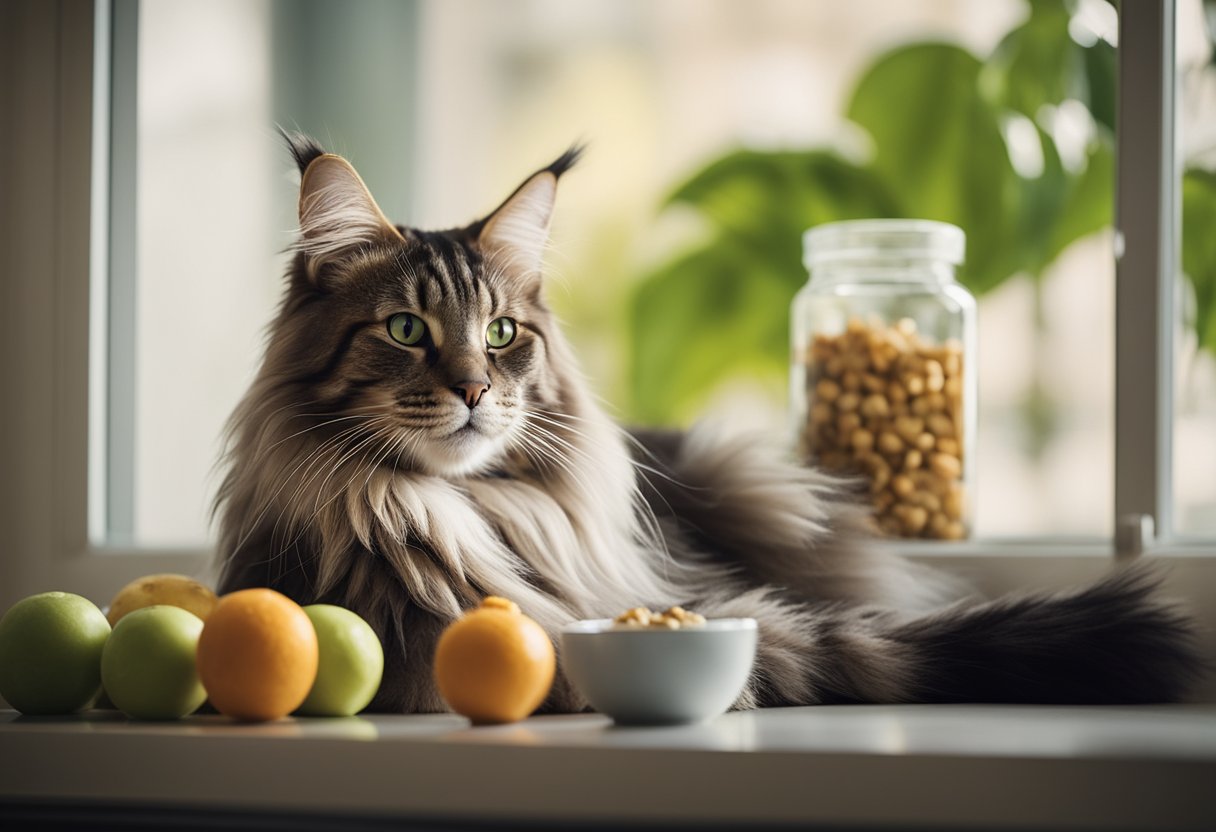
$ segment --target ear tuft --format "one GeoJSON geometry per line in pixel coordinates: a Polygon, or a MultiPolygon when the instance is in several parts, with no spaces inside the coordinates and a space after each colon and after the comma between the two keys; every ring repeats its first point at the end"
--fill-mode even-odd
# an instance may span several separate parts
{"type": "Polygon", "coordinates": [[[586,144],[575,144],[568,149],[545,169],[558,178],[575,165],[582,157],[586,149],[586,144]]]}
{"type": "Polygon", "coordinates": [[[543,253],[548,241],[550,223],[555,200],[558,179],[577,162],[583,152],[583,146],[576,145],[570,148],[551,164],[532,175],[501,205],[481,223],[478,238],[479,243],[489,256],[502,259],[505,265],[529,275],[539,274],[543,253]]]}
{"type": "Polygon", "coordinates": [[[403,242],[403,237],[383,214],[355,169],[344,158],[331,154],[323,153],[308,162],[302,175],[299,204],[300,238],[295,247],[310,257],[312,267],[359,247],[378,242],[403,242]]]}
{"type": "Polygon", "coordinates": [[[275,126],[287,145],[288,149],[296,163],[301,176],[313,161],[326,153],[316,140],[305,134],[297,131],[289,131],[280,126],[275,126]]]}

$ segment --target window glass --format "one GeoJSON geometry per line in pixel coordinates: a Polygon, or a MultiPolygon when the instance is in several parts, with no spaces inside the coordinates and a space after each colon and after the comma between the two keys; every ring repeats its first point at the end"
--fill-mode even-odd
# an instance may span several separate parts
{"type": "Polygon", "coordinates": [[[260,0],[180,0],[139,5],[137,204],[133,438],[111,449],[134,460],[130,525],[136,543],[205,544],[222,424],[253,375],[278,292],[294,210],[294,187],[272,125],[299,127],[353,160],[388,215],[406,224],[450,228],[491,209],[522,177],[580,139],[591,143],[585,162],[563,181],[554,231],[550,293],[593,383],[615,413],[628,422],[686,424],[707,409],[727,412],[741,423],[785,431],[788,303],[801,283],[800,232],[813,223],[883,212],[960,222],[970,233],[963,278],[979,296],[980,376],[978,536],[1109,536],[1113,467],[1113,264],[1110,234],[1115,17],[1106,2],[1024,4],[1018,0],[857,0],[846,4],[769,0],[512,0],[331,3],[260,0]],[[730,303],[701,307],[714,274],[680,265],[694,255],[733,264],[730,303]],[[928,167],[932,188],[909,187],[928,167]]]}
{"type": "MultiPolygon", "coordinates": [[[[275,205],[283,170],[269,137],[272,123],[271,9],[265,3],[191,1],[139,4],[135,207],[136,231],[133,240],[114,240],[112,246],[133,246],[135,275],[111,274],[111,281],[134,280],[132,428],[124,434],[122,424],[111,425],[111,456],[132,455],[130,518],[112,517],[110,522],[127,526],[134,543],[150,545],[196,545],[207,540],[207,504],[217,479],[213,473],[223,422],[252,373],[261,344],[260,332],[271,314],[277,291],[276,252],[289,241],[275,205]]],[[[112,419],[121,420],[122,409],[111,409],[112,419]]]]}
{"type": "Polygon", "coordinates": [[[1216,54],[1213,49],[1213,37],[1216,30],[1216,7],[1196,0],[1184,0],[1177,7],[1177,55],[1179,82],[1176,109],[1182,172],[1181,191],[1182,224],[1180,265],[1182,274],[1177,295],[1175,345],[1175,388],[1173,432],[1174,528],[1181,537],[1216,535],[1216,234],[1216,54]]]}
{"type": "MultiPolygon", "coordinates": [[[[255,372],[263,346],[263,332],[275,311],[295,219],[294,176],[274,125],[305,129],[358,160],[385,210],[398,217],[410,211],[412,42],[413,5],[383,0],[350,4],[225,0],[139,3],[136,108],[135,235],[111,243],[133,248],[135,274],[111,274],[111,283],[129,281],[135,323],[133,341],[113,332],[111,342],[132,365],[111,370],[110,392],[130,390],[129,401],[111,402],[110,453],[112,472],[131,471],[129,477],[110,478],[111,489],[130,489],[131,496],[110,497],[110,538],[150,546],[200,546],[209,540],[208,511],[221,475],[217,466],[224,423],[255,372]],[[114,377],[130,371],[134,381],[114,377]]],[[[111,310],[111,328],[132,317],[129,310],[111,310]]]]}

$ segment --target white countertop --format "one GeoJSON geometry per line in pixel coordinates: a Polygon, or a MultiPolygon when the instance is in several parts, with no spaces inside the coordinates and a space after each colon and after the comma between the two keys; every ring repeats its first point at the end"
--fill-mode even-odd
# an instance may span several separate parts
{"type": "Polygon", "coordinates": [[[0,803],[171,807],[398,818],[573,822],[814,823],[882,828],[1099,829],[1216,829],[1216,705],[1146,707],[838,706],[731,713],[703,725],[663,728],[617,728],[600,715],[537,717],[515,725],[475,728],[456,716],[372,716],[330,720],[290,719],[263,725],[239,725],[219,716],[198,716],[174,723],[136,723],[108,711],[70,718],[28,718],[0,710],[0,803]]]}

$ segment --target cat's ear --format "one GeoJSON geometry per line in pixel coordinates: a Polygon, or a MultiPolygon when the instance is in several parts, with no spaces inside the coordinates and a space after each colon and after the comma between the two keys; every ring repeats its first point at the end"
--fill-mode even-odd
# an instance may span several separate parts
{"type": "Polygon", "coordinates": [[[577,162],[583,151],[582,146],[574,146],[551,164],[530,177],[488,217],[482,222],[477,241],[488,257],[499,260],[511,270],[530,276],[539,274],[544,250],[547,244],[558,179],[577,162]]]}
{"type": "Polygon", "coordinates": [[[303,170],[300,188],[299,205],[300,237],[296,247],[308,257],[310,271],[314,272],[324,262],[338,258],[360,247],[379,242],[403,242],[403,237],[382,212],[361,178],[352,165],[340,156],[323,153],[309,160],[303,170]]]}

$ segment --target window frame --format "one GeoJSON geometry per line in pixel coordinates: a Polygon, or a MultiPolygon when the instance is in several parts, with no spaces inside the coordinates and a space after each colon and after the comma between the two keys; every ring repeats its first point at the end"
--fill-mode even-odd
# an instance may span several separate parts
{"type": "Polygon", "coordinates": [[[1179,176],[1174,138],[1176,130],[1175,9],[1173,0],[1122,4],[1119,14],[1115,212],[1116,243],[1115,356],[1115,549],[1117,557],[1133,557],[1160,541],[1172,540],[1172,445],[1174,296],[1180,241],[1179,176]]]}
{"type": "Polygon", "coordinates": [[[0,178],[11,185],[0,202],[0,244],[10,255],[11,276],[0,282],[0,327],[6,360],[0,363],[0,387],[13,407],[0,408],[0,452],[5,474],[0,480],[0,526],[4,548],[0,609],[31,593],[60,588],[104,600],[129,580],[155,571],[201,575],[209,568],[210,554],[202,549],[156,550],[98,544],[90,533],[90,485],[100,485],[103,440],[89,409],[105,399],[90,388],[99,361],[104,362],[96,316],[106,313],[104,280],[91,284],[92,274],[104,275],[109,230],[101,222],[108,211],[108,125],[95,104],[96,95],[109,95],[109,3],[104,0],[20,0],[5,5],[6,25],[0,26],[0,48],[20,71],[8,72],[0,94],[14,116],[5,122],[0,178]]]}
{"type": "MultiPolygon", "coordinates": [[[[64,588],[102,599],[138,575],[162,571],[204,575],[213,567],[206,549],[155,549],[99,543],[97,520],[108,509],[98,500],[108,486],[102,422],[109,410],[106,396],[89,390],[109,366],[106,274],[117,266],[107,223],[115,202],[109,175],[118,128],[106,118],[112,67],[110,22],[115,9],[108,0],[28,0],[1,42],[25,70],[12,83],[13,110],[37,100],[47,109],[11,120],[15,143],[45,150],[37,159],[42,180],[55,185],[40,188],[36,179],[9,176],[28,160],[0,153],[0,171],[16,186],[9,202],[0,202],[0,240],[23,256],[21,273],[50,275],[48,280],[0,286],[0,320],[11,354],[22,358],[0,366],[0,380],[27,413],[0,415],[0,458],[12,461],[0,512],[16,554],[4,559],[6,577],[0,584],[0,605],[45,588],[64,588]],[[53,238],[18,237],[4,214],[18,206],[52,220],[53,238]],[[48,349],[21,348],[32,343],[47,344],[48,349]]],[[[1120,14],[1119,97],[1116,221],[1121,248],[1116,271],[1116,526],[1109,541],[1074,543],[1059,540],[975,541],[949,545],[890,543],[891,550],[963,574],[991,593],[1031,585],[1075,583],[1102,574],[1113,560],[1146,553],[1171,563],[1176,577],[1204,610],[1216,611],[1216,554],[1213,541],[1193,543],[1170,538],[1169,473],[1172,394],[1169,345],[1179,224],[1173,113],[1174,0],[1125,4],[1120,14]],[[1146,402],[1145,389],[1158,390],[1158,399],[1146,402]],[[1143,117],[1147,108],[1160,115],[1159,121],[1143,117]],[[1157,519],[1156,535],[1142,517],[1157,519]],[[1155,443],[1138,442],[1144,434],[1156,437],[1155,443]]],[[[116,0],[128,12],[138,0],[116,0]]]]}

